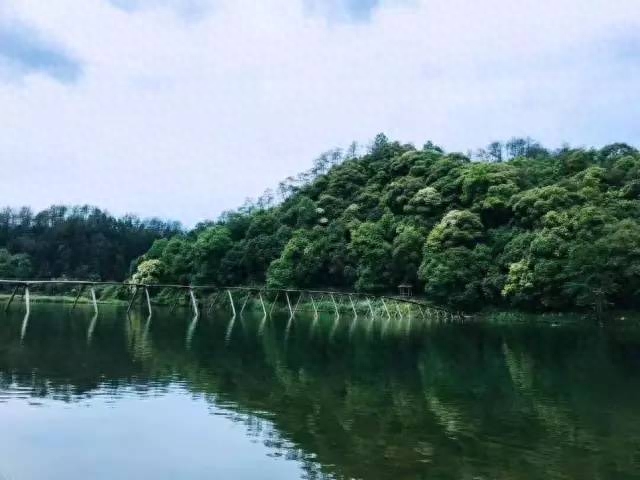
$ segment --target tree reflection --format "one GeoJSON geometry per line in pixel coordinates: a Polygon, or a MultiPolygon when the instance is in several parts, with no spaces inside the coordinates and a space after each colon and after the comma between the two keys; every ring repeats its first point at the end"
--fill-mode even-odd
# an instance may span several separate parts
{"type": "Polygon", "coordinates": [[[282,318],[244,312],[244,321],[204,316],[196,322],[160,311],[154,312],[154,321],[134,315],[128,320],[106,310],[97,324],[87,310],[68,317],[59,309],[38,307],[31,315],[28,334],[20,345],[21,318],[9,317],[0,326],[0,390],[8,392],[19,387],[35,397],[47,397],[72,402],[95,394],[122,395],[161,392],[175,384],[209,400],[212,412],[244,425],[248,434],[269,446],[272,455],[300,461],[310,478],[446,478],[600,478],[631,477],[637,472],[640,441],[640,379],[637,373],[640,338],[637,331],[570,326],[559,328],[531,325],[448,325],[390,320],[337,320],[332,316],[282,318]]]}

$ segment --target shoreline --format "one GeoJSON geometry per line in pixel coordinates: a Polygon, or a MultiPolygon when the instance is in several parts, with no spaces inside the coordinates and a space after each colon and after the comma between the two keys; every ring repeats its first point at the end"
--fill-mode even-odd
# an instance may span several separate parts
{"type": "MultiPolygon", "coordinates": [[[[474,312],[466,315],[487,320],[494,323],[532,320],[553,323],[557,320],[566,321],[572,317],[576,321],[599,321],[597,320],[640,322],[640,312],[629,310],[615,310],[604,312],[599,316],[593,312],[585,311],[565,311],[531,312],[516,310],[490,310],[474,312]],[[520,318],[508,318],[516,315],[520,318]]],[[[75,300],[75,296],[65,295],[38,295],[31,294],[30,299],[31,304],[72,305],[75,300]]],[[[117,307],[127,307],[128,300],[112,299],[98,299],[96,304],[117,307]]],[[[152,305],[159,308],[170,307],[169,303],[151,298],[152,305]]],[[[80,297],[77,301],[77,305],[91,306],[93,302],[90,298],[80,297]]],[[[319,310],[326,313],[333,312],[333,306],[327,303],[322,305],[318,304],[319,310]]],[[[8,301],[11,295],[2,293],[0,297],[0,310],[4,310],[2,306],[8,301]]],[[[252,298],[246,305],[247,309],[259,309],[259,304],[252,298]]],[[[13,301],[13,305],[19,305],[24,303],[24,299],[17,295],[13,301]]],[[[188,302],[180,302],[174,307],[179,308],[192,308],[188,302]]],[[[305,306],[305,310],[310,310],[313,305],[309,302],[301,302],[300,307],[305,306]]],[[[277,305],[276,310],[286,310],[286,305],[277,305]]]]}
{"type": "MultiPolygon", "coordinates": [[[[75,300],[75,296],[61,295],[44,295],[30,294],[30,303],[45,304],[73,304],[75,300]]],[[[100,299],[96,301],[100,305],[127,306],[127,302],[123,300],[113,299],[100,299]]],[[[77,302],[78,305],[92,305],[93,303],[91,299],[84,297],[80,297],[77,302]]],[[[8,301],[11,296],[10,294],[0,294],[0,304],[8,301]]],[[[24,303],[24,300],[17,294],[13,301],[13,304],[17,304],[24,303]]]]}

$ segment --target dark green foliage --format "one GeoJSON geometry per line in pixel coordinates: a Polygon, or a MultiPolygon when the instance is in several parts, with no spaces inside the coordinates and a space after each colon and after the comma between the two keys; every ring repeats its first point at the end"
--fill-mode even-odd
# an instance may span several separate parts
{"type": "Polygon", "coordinates": [[[561,309],[635,307],[640,305],[640,152],[626,144],[616,144],[597,150],[563,148],[552,153],[531,139],[512,139],[503,144],[496,142],[479,152],[475,162],[460,153],[447,153],[429,141],[422,149],[390,141],[385,135],[378,135],[365,155],[357,156],[355,146],[346,155],[337,150],[323,154],[309,171],[279,184],[280,205],[273,205],[273,193],[236,212],[226,213],[216,222],[201,224],[190,235],[157,241],[140,261],[159,260],[160,264],[141,263],[141,275],[162,277],[165,281],[227,284],[267,284],[273,287],[335,288],[361,291],[394,293],[399,283],[409,283],[433,301],[468,310],[489,306],[515,306],[530,309],[561,309]]]}
{"type": "Polygon", "coordinates": [[[0,278],[73,278],[99,280],[124,280],[130,273],[131,263],[151,247],[150,256],[159,257],[160,244],[153,244],[157,239],[174,235],[181,230],[176,222],[163,222],[157,219],[143,221],[133,216],[116,218],[96,208],[86,206],[78,207],[53,206],[34,215],[28,207],[17,210],[6,208],[0,211],[0,278]]]}

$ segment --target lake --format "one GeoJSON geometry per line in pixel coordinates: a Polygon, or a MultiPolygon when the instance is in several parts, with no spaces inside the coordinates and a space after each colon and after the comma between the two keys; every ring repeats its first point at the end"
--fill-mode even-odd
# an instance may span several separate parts
{"type": "Polygon", "coordinates": [[[128,318],[122,309],[103,307],[97,319],[86,307],[73,312],[66,305],[34,305],[26,324],[18,308],[0,319],[0,480],[65,479],[299,479],[640,479],[640,330],[628,321],[603,326],[589,320],[506,317],[460,324],[426,324],[415,319],[398,321],[324,317],[268,318],[250,314],[233,321],[222,312],[193,322],[188,311],[156,311],[150,320],[137,313],[128,318]]]}

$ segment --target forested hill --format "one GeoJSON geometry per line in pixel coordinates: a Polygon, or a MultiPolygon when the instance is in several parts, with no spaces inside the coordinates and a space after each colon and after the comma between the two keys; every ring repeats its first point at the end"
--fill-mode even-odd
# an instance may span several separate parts
{"type": "Polygon", "coordinates": [[[515,139],[504,145],[496,143],[475,154],[473,162],[463,154],[447,153],[430,142],[421,149],[391,141],[379,134],[366,155],[335,151],[318,158],[312,170],[281,184],[277,195],[268,193],[254,204],[223,215],[219,221],[200,225],[191,233],[157,241],[141,260],[135,278],[151,281],[229,285],[266,283],[274,287],[326,287],[374,292],[395,292],[399,284],[406,282],[435,302],[469,310],[491,305],[550,310],[638,306],[640,289],[640,153],[626,144],[615,144],[598,150],[565,148],[551,152],[532,141],[515,139]]]}
{"type": "Polygon", "coordinates": [[[157,219],[141,220],[134,216],[116,218],[105,212],[94,207],[84,206],[74,207],[54,206],[35,214],[28,208],[0,210],[0,278],[65,278],[100,280],[123,280],[129,275],[132,261],[147,251],[156,239],[174,235],[182,230],[177,222],[165,222],[157,219]]]}

